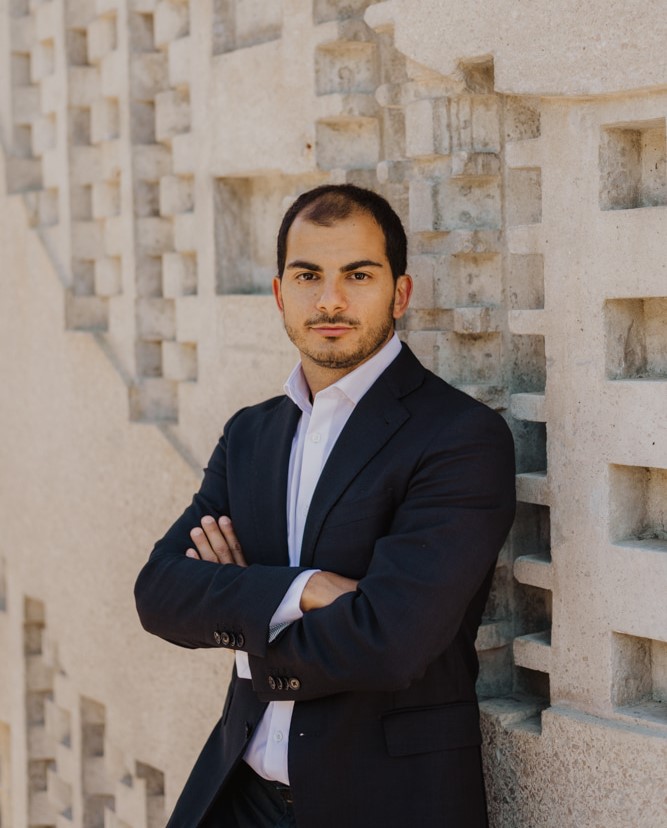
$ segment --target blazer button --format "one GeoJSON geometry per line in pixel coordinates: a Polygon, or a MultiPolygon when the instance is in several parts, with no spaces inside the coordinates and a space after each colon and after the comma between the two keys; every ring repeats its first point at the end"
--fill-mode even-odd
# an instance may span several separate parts
{"type": "Polygon", "coordinates": [[[236,637],[236,645],[239,649],[243,647],[245,643],[245,639],[242,633],[239,633],[236,637]]]}
{"type": "Polygon", "coordinates": [[[274,677],[269,675],[268,679],[268,683],[271,690],[275,690],[276,688],[276,681],[274,677]]]}
{"type": "Polygon", "coordinates": [[[215,631],[213,634],[214,642],[215,640],[216,645],[220,645],[221,643],[221,636],[219,632],[215,631]]]}
{"type": "Polygon", "coordinates": [[[236,647],[236,637],[233,633],[229,633],[229,646],[232,648],[236,647]]]}
{"type": "Polygon", "coordinates": [[[230,636],[228,632],[223,632],[220,637],[222,645],[226,647],[230,645],[230,636]]]}
{"type": "Polygon", "coordinates": [[[281,691],[286,688],[285,684],[282,678],[280,677],[276,677],[275,681],[277,690],[281,691]]]}
{"type": "Polygon", "coordinates": [[[294,690],[292,691],[297,691],[301,688],[301,683],[299,679],[295,677],[293,677],[289,679],[289,689],[294,690]]]}

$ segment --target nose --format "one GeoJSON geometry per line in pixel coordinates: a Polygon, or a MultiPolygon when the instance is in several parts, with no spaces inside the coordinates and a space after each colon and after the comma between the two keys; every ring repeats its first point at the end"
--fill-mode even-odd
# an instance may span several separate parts
{"type": "Polygon", "coordinates": [[[316,303],[316,307],[320,311],[331,315],[337,312],[344,310],[347,305],[347,301],[344,292],[336,280],[325,280],[322,281],[322,288],[316,303]]]}

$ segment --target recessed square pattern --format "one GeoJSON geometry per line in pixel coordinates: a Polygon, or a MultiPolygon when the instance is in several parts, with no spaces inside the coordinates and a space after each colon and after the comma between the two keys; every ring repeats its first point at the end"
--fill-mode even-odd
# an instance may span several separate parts
{"type": "Polygon", "coordinates": [[[641,715],[667,722],[667,655],[667,643],[663,641],[617,633],[613,633],[612,689],[612,701],[616,706],[636,715],[641,715]]]}
{"type": "Polygon", "coordinates": [[[268,176],[219,178],[214,187],[216,267],[217,292],[223,294],[235,294],[270,293],[271,281],[276,272],[275,249],[275,235],[287,204],[301,192],[322,183],[321,177],[316,175],[303,176],[266,175],[268,176]]]}
{"type": "Polygon", "coordinates": [[[658,206],[667,204],[666,132],[664,119],[608,126],[602,130],[599,156],[600,168],[600,207],[604,210],[658,206]]]}
{"type": "Polygon", "coordinates": [[[607,301],[605,307],[606,351],[606,370],[609,379],[667,379],[667,298],[657,297],[655,298],[632,298],[607,301]]]}
{"type": "Polygon", "coordinates": [[[609,521],[611,540],[615,542],[632,541],[642,541],[648,544],[663,547],[667,552],[667,469],[633,466],[615,465],[610,468],[610,516],[609,521]]]}

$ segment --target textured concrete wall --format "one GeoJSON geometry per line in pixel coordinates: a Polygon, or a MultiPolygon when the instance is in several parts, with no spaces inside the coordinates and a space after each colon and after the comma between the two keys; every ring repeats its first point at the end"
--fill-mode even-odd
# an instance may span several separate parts
{"type": "Polygon", "coordinates": [[[6,666],[0,686],[0,824],[4,826],[162,826],[219,706],[230,664],[220,653],[180,651],[143,634],[133,612],[131,584],[153,541],[187,503],[226,417],[240,406],[277,393],[295,358],[269,297],[275,228],[286,205],[299,191],[324,181],[350,181],[378,188],[396,205],[409,231],[415,298],[400,332],[428,367],[504,413],[517,439],[519,514],[501,558],[478,642],[490,808],[495,828],[589,826],[655,828],[667,824],[663,777],[667,759],[667,424],[667,190],[664,22],[657,3],[529,4],[327,0],[201,0],[0,0],[0,376],[0,526],[0,652],[6,666]]]}

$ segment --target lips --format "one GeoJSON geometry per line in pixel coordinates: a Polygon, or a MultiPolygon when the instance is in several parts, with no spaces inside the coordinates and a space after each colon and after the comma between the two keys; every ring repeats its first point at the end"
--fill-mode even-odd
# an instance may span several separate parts
{"type": "Polygon", "coordinates": [[[312,326],[310,329],[323,336],[340,336],[354,329],[346,326],[312,326]]]}

